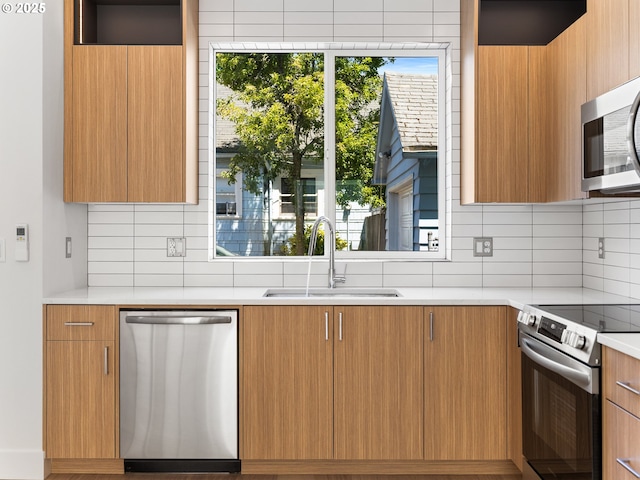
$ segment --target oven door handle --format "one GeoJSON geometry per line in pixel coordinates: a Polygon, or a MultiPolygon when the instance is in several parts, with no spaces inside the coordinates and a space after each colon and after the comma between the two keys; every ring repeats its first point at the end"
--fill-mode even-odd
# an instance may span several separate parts
{"type": "Polygon", "coordinates": [[[590,393],[598,393],[594,388],[593,369],[548,346],[521,334],[520,339],[522,353],[536,363],[565,378],[584,390],[590,393]]]}

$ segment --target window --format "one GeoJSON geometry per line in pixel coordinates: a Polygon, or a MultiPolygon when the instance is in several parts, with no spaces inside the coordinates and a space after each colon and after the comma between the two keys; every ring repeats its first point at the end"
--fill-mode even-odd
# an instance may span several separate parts
{"type": "Polygon", "coordinates": [[[225,218],[242,217],[242,174],[237,174],[233,181],[228,180],[228,172],[218,168],[215,181],[216,189],[216,198],[215,203],[216,207],[215,211],[216,217],[221,219],[225,218]]]}
{"type": "MultiPolygon", "coordinates": [[[[318,212],[317,205],[317,192],[315,178],[301,178],[300,180],[303,199],[302,207],[303,209],[302,213],[305,217],[309,216],[316,217],[318,212]]],[[[281,216],[291,215],[292,216],[296,215],[295,207],[296,203],[295,199],[296,189],[292,180],[286,177],[281,179],[280,198],[280,212],[281,216]]]]}
{"type": "Polygon", "coordinates": [[[451,144],[447,145],[445,107],[450,105],[450,88],[446,88],[445,66],[448,61],[448,45],[412,44],[364,45],[358,50],[349,50],[343,44],[227,45],[210,46],[211,75],[210,88],[210,171],[227,171],[212,178],[216,199],[210,215],[210,255],[212,259],[219,240],[235,239],[238,257],[255,256],[305,255],[311,223],[321,214],[332,219],[336,228],[340,255],[357,258],[407,258],[444,259],[446,206],[445,167],[451,144]],[[232,225],[223,221],[231,216],[237,220],[232,225]],[[227,178],[242,178],[229,185],[227,178]]]}

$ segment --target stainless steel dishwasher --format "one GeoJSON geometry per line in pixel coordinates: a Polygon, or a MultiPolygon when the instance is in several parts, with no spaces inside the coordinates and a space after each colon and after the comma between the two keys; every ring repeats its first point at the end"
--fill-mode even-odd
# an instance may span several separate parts
{"type": "Polygon", "coordinates": [[[238,394],[237,311],[233,310],[153,310],[121,310],[120,315],[120,456],[125,460],[125,472],[237,472],[241,469],[238,457],[238,394]]]}

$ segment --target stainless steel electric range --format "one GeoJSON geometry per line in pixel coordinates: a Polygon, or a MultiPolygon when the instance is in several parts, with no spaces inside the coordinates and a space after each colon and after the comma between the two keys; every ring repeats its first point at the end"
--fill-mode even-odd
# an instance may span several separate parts
{"type": "Polygon", "coordinates": [[[526,459],[524,479],[542,479],[601,480],[601,413],[600,380],[601,348],[597,341],[597,333],[640,332],[640,305],[616,305],[534,305],[523,308],[518,315],[519,339],[522,355],[523,409],[523,452],[526,459]]]}

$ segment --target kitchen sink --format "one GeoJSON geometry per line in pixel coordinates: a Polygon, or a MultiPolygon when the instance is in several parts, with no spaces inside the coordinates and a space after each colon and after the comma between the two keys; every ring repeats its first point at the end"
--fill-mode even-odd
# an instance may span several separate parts
{"type": "Polygon", "coordinates": [[[262,295],[265,297],[399,297],[403,296],[396,289],[382,288],[354,288],[344,287],[342,288],[312,288],[308,290],[301,288],[277,288],[269,289],[262,295]]]}

